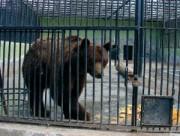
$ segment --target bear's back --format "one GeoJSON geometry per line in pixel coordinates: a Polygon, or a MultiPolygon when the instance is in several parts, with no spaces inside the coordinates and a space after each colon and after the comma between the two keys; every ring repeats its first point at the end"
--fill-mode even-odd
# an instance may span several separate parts
{"type": "MultiPolygon", "coordinates": [[[[82,41],[82,39],[77,37],[78,36],[71,36],[64,39],[64,41],[60,40],[51,41],[53,40],[50,39],[41,39],[35,40],[37,41],[33,43],[28,52],[26,56],[30,56],[28,54],[33,54],[34,57],[40,61],[41,61],[49,65],[51,64],[51,59],[55,58],[56,56],[56,61],[59,65],[60,64],[62,59],[61,59],[63,54],[63,61],[65,62],[69,60],[70,59],[69,57],[71,53],[71,57],[75,52],[75,50],[82,41]]],[[[30,55],[31,57],[33,56],[31,55],[30,55]]]]}

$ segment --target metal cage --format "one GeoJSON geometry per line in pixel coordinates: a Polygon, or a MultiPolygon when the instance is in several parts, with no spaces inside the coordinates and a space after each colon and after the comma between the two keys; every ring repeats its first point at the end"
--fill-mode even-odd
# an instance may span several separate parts
{"type": "Polygon", "coordinates": [[[179,131],[180,78],[180,42],[179,38],[180,34],[180,0],[0,0],[0,80],[0,92],[1,96],[0,103],[0,120],[16,122],[48,124],[56,125],[119,130],[130,130],[135,129],[145,131],[179,131]],[[166,96],[172,97],[174,102],[172,108],[172,124],[167,129],[157,125],[141,126],[141,105],[145,104],[141,100],[143,95],[163,97],[166,96]],[[30,53],[33,54],[26,66],[24,66],[30,53]],[[132,51],[124,47],[126,45],[131,45],[132,51]],[[82,82],[80,72],[84,71],[83,81],[82,82]],[[85,50],[81,49],[82,44],[85,44],[85,50]],[[98,79],[96,73],[103,77],[98,79]],[[111,47],[105,47],[110,43],[111,47]],[[130,55],[132,60],[128,61],[130,55]],[[24,75],[25,70],[29,71],[24,75]],[[35,60],[36,63],[30,63],[35,60]],[[75,89],[76,93],[72,92],[75,89]]]}

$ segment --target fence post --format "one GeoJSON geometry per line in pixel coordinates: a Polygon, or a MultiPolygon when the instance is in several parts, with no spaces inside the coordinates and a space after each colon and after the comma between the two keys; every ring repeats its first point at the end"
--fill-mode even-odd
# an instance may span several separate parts
{"type": "Polygon", "coordinates": [[[0,93],[1,101],[3,105],[2,108],[3,106],[5,115],[9,114],[8,113],[8,111],[5,99],[3,87],[3,79],[1,73],[1,68],[0,70],[0,93]]]}
{"type": "Polygon", "coordinates": [[[1,68],[0,71],[0,89],[4,88],[3,87],[3,82],[1,74],[1,68]]]}
{"type": "MultiPolygon", "coordinates": [[[[138,80],[138,76],[141,76],[142,74],[142,67],[143,53],[143,32],[142,28],[143,24],[143,8],[144,0],[136,0],[135,15],[135,25],[136,27],[135,31],[134,48],[134,80],[138,80]]],[[[138,86],[133,85],[132,103],[132,120],[131,124],[132,126],[136,126],[137,112],[137,108],[138,92],[138,86]]]]}

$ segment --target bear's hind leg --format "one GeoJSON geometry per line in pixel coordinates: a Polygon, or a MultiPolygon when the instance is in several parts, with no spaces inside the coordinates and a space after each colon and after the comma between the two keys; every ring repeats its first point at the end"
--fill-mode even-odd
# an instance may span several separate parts
{"type": "Polygon", "coordinates": [[[39,100],[42,99],[42,95],[41,97],[40,94],[39,90],[33,89],[32,91],[31,89],[29,100],[30,98],[30,107],[32,116],[39,117],[44,117],[44,111],[43,102],[39,100]]]}
{"type": "Polygon", "coordinates": [[[47,110],[47,113],[44,107],[43,100],[43,92],[45,87],[44,82],[45,82],[42,77],[43,76],[38,73],[40,73],[39,70],[36,74],[36,72],[34,72],[34,76],[30,79],[30,86],[29,84],[30,94],[29,98],[30,100],[30,107],[32,116],[39,117],[49,117],[50,115],[50,114],[47,110]]]}

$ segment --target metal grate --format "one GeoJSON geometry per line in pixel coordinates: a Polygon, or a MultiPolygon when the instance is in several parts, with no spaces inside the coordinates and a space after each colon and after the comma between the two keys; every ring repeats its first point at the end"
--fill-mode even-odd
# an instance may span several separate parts
{"type": "Polygon", "coordinates": [[[180,0],[70,0],[0,0],[0,33],[0,69],[2,85],[0,85],[0,120],[17,122],[46,124],[81,127],[119,130],[134,129],[145,131],[170,131],[169,126],[168,129],[157,125],[151,126],[141,126],[141,105],[145,104],[141,100],[141,96],[147,95],[153,97],[171,97],[174,101],[173,106],[171,131],[179,132],[180,73],[180,42],[179,38],[180,34],[180,0]],[[132,49],[125,48],[126,45],[131,45],[132,49]],[[131,60],[129,60],[129,55],[133,55],[131,60]]]}

